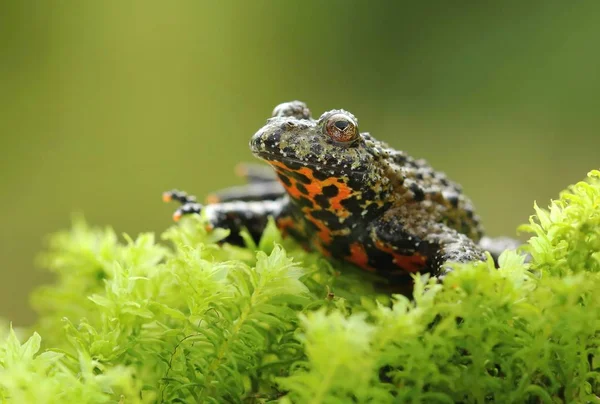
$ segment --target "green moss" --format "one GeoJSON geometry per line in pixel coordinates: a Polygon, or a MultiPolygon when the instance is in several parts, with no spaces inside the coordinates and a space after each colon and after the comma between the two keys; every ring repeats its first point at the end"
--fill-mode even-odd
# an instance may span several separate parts
{"type": "Polygon", "coordinates": [[[248,240],[248,249],[216,244],[226,234],[220,230],[207,234],[200,218],[191,218],[165,232],[161,243],[151,233],[120,241],[112,229],[91,228],[79,217],[70,230],[53,235],[40,263],[57,276],[54,284],[38,289],[31,299],[40,319],[31,338],[21,338],[6,325],[0,332],[5,341],[0,344],[0,401],[48,403],[246,402],[275,401],[325,403],[354,402],[599,402],[600,274],[600,172],[593,171],[588,180],[569,188],[546,210],[538,208],[524,229],[534,234],[527,247],[533,259],[529,265],[515,252],[505,252],[496,271],[492,262],[458,265],[441,286],[425,276],[416,279],[414,299],[380,294],[373,289],[373,279],[353,268],[331,265],[316,254],[307,253],[288,240],[283,240],[271,222],[258,247],[248,240]]]}

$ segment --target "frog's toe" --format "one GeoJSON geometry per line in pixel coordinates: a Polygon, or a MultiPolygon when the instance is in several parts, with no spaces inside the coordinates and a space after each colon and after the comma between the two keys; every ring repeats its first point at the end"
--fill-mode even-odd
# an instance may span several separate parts
{"type": "Polygon", "coordinates": [[[199,214],[202,210],[203,206],[201,204],[194,202],[188,202],[190,203],[186,203],[178,209],[177,209],[173,215],[173,217],[174,221],[178,221],[180,220],[182,216],[192,214],[199,214]]]}
{"type": "Polygon", "coordinates": [[[196,203],[197,201],[196,197],[192,195],[188,195],[186,192],[175,189],[168,191],[163,193],[162,198],[164,202],[176,201],[183,205],[190,203],[196,203]]]}

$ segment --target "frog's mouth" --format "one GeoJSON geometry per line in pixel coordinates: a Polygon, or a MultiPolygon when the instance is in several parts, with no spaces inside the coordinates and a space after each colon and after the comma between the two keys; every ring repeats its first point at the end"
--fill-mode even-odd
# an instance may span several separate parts
{"type": "Polygon", "coordinates": [[[334,165],[329,165],[319,164],[308,161],[303,161],[299,159],[274,153],[264,152],[257,152],[256,155],[267,163],[275,168],[281,167],[281,164],[294,171],[306,167],[314,171],[329,175],[334,174],[345,175],[364,174],[367,170],[361,170],[344,168],[334,165]]]}
{"type": "Polygon", "coordinates": [[[289,166],[294,169],[302,167],[309,167],[315,169],[321,170],[325,170],[327,167],[295,158],[286,156],[279,155],[274,153],[264,152],[259,152],[255,154],[263,160],[268,163],[272,165],[273,162],[282,163],[289,166]]]}

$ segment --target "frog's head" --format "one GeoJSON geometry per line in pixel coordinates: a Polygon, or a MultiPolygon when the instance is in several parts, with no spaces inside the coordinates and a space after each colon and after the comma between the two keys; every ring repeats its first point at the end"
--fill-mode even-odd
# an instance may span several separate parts
{"type": "Polygon", "coordinates": [[[377,147],[368,134],[360,134],[358,127],[358,122],[354,115],[344,110],[333,110],[325,113],[317,120],[313,120],[305,103],[294,101],[281,104],[274,109],[272,117],[251,139],[250,146],[253,153],[275,167],[288,166],[292,169],[307,167],[322,176],[342,176],[355,177],[373,170],[376,162],[380,157],[381,149],[377,147]]]}
{"type": "Polygon", "coordinates": [[[357,195],[366,190],[370,189],[369,193],[381,192],[387,181],[384,171],[385,148],[368,134],[359,132],[357,119],[352,113],[342,110],[333,110],[325,113],[317,120],[312,119],[306,104],[298,101],[279,104],[274,110],[272,116],[262,128],[257,131],[250,141],[250,146],[254,154],[274,167],[283,183],[291,194],[289,183],[300,184],[300,191],[310,186],[316,194],[318,189],[327,192],[326,185],[337,181],[347,188],[345,192],[357,195]]]}

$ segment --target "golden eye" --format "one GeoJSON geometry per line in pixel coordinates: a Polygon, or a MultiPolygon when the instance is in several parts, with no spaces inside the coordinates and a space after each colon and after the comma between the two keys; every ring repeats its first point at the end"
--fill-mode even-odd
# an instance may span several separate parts
{"type": "Polygon", "coordinates": [[[344,143],[352,142],[358,138],[358,128],[354,121],[344,114],[335,114],[329,117],[325,127],[327,133],[331,138],[333,140],[337,142],[344,143]]]}

